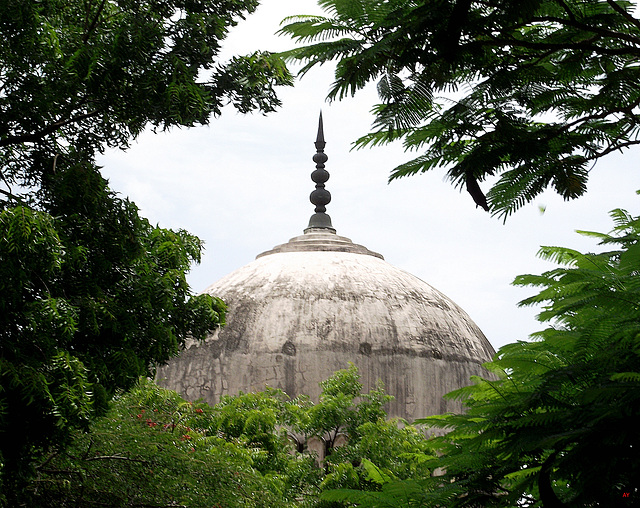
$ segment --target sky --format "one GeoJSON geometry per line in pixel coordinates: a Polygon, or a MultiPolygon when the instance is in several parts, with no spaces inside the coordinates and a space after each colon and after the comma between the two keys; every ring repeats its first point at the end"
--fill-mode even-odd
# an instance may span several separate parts
{"type": "MultiPolygon", "coordinates": [[[[585,252],[599,250],[594,240],[576,235],[575,230],[608,232],[613,228],[608,211],[622,207],[637,216],[640,205],[639,150],[612,155],[595,166],[591,173],[588,194],[570,203],[548,191],[504,222],[477,208],[468,194],[453,187],[442,170],[387,183],[392,168],[414,157],[416,153],[404,153],[400,144],[352,151],[352,142],[370,130],[376,95],[374,86],[340,102],[327,103],[325,99],[333,77],[330,65],[310,72],[291,88],[281,88],[282,107],[275,113],[241,115],[229,106],[207,126],[159,133],[145,132],[127,151],[109,150],[98,161],[113,190],[135,202],[145,217],[162,227],[187,230],[206,242],[202,260],[188,275],[193,291],[200,292],[226,274],[252,261],[256,255],[301,234],[314,210],[308,198],[314,186],[310,179],[319,112],[323,113],[329,180],[326,185],[333,198],[327,209],[337,233],[382,254],[389,263],[424,280],[460,305],[475,321],[495,348],[522,339],[545,327],[534,319],[540,308],[518,308],[517,302],[536,293],[534,288],[516,288],[510,284],[517,275],[551,270],[555,266],[536,257],[540,245],[571,247],[585,252]]],[[[293,47],[293,41],[275,35],[281,20],[288,15],[321,13],[314,0],[263,0],[257,11],[233,29],[224,46],[224,57],[261,50],[280,51],[293,47]]]]}

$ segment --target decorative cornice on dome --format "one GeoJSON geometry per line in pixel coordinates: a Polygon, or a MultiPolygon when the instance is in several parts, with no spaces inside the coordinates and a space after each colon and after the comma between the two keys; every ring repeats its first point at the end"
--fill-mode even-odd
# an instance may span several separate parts
{"type": "Polygon", "coordinates": [[[259,254],[255,259],[268,255],[287,252],[321,251],[332,252],[343,252],[374,256],[381,259],[385,259],[382,255],[372,251],[361,245],[353,243],[351,239],[335,234],[335,230],[329,231],[325,228],[306,228],[303,235],[292,238],[287,243],[279,245],[268,251],[259,254]]]}

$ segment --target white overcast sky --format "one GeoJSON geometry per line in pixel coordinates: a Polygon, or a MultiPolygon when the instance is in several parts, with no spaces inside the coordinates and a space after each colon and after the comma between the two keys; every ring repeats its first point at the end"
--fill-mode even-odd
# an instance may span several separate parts
{"type": "MultiPolygon", "coordinates": [[[[423,279],[458,303],[477,323],[495,348],[523,338],[542,327],[534,318],[539,309],[517,308],[516,303],[534,292],[509,285],[516,275],[541,272],[554,266],[535,257],[540,245],[566,246],[585,251],[598,250],[593,240],[576,235],[575,229],[610,232],[612,225],[607,212],[620,206],[637,215],[640,207],[638,162],[639,150],[611,156],[593,168],[587,196],[568,203],[549,192],[515,214],[505,223],[476,208],[470,196],[445,181],[443,170],[386,184],[390,169],[414,156],[403,152],[401,146],[388,146],[350,152],[352,141],[369,131],[372,118],[369,112],[376,99],[374,88],[341,102],[329,104],[324,100],[333,77],[331,68],[322,68],[307,75],[292,88],[281,90],[282,108],[272,115],[239,115],[230,107],[208,126],[158,134],[146,133],[126,152],[111,150],[98,160],[113,189],[135,202],[145,217],[163,227],[187,230],[206,241],[202,263],[194,267],[188,279],[197,293],[226,274],[252,261],[256,255],[302,233],[314,208],[307,199],[313,187],[310,177],[319,110],[323,111],[328,171],[332,174],[326,185],[333,198],[327,209],[339,234],[382,254],[388,262],[423,279]]],[[[257,12],[236,27],[224,46],[226,56],[249,53],[257,49],[277,51],[291,48],[292,41],[274,34],[285,15],[321,13],[314,0],[263,0],[257,12]]]]}

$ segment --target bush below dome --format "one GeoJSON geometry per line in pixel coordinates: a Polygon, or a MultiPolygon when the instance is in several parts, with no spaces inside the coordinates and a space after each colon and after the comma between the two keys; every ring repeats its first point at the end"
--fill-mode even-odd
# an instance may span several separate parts
{"type": "Polygon", "coordinates": [[[430,456],[428,441],[423,432],[411,426],[400,426],[394,421],[386,421],[382,406],[390,399],[381,387],[363,394],[358,370],[353,365],[322,382],[322,399],[314,405],[307,397],[291,399],[278,390],[229,396],[213,407],[201,402],[187,402],[177,394],[144,380],[113,404],[108,414],[95,423],[88,434],[77,433],[69,450],[52,453],[36,467],[38,474],[20,498],[23,503],[31,507],[114,506],[261,507],[300,506],[317,507],[332,506],[320,500],[319,495],[327,489],[342,488],[376,489],[378,476],[404,478],[430,473],[423,465],[430,456]],[[307,447],[306,442],[325,442],[326,457],[319,468],[317,455],[307,447]],[[295,435],[302,445],[303,453],[296,452],[295,435]]]}

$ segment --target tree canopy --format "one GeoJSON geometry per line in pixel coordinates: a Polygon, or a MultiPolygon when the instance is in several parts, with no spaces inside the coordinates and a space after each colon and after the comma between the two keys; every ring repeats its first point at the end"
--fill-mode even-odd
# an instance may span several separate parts
{"type": "Polygon", "coordinates": [[[429,473],[424,464],[431,456],[427,439],[421,431],[408,425],[399,427],[395,421],[386,421],[381,405],[386,400],[381,389],[362,395],[358,371],[353,367],[336,373],[324,383],[322,403],[314,404],[305,396],[292,399],[279,390],[225,396],[217,405],[210,406],[200,401],[188,402],[173,392],[159,388],[150,381],[142,379],[127,393],[115,398],[108,413],[91,424],[91,433],[75,432],[67,450],[53,450],[38,464],[35,477],[21,493],[20,502],[32,507],[111,506],[267,507],[329,507],[317,494],[326,489],[350,486],[369,491],[378,489],[380,478],[406,478],[429,473]],[[337,425],[348,437],[347,442],[334,449],[321,466],[313,453],[302,444],[295,446],[290,437],[292,432],[331,439],[330,433],[337,425]],[[333,406],[339,397],[342,417],[337,420],[335,410],[315,410],[319,406],[333,406]]]}
{"type": "Polygon", "coordinates": [[[16,477],[30,476],[33,457],[40,455],[52,444],[62,446],[73,428],[86,428],[92,417],[103,412],[109,399],[120,390],[131,388],[139,376],[152,376],[156,363],[162,363],[177,354],[187,338],[200,339],[224,321],[224,306],[220,300],[207,295],[192,296],[185,277],[192,263],[200,260],[201,241],[184,231],[171,231],[152,226],[140,216],[132,203],[114,196],[91,162],[64,168],[59,166],[54,179],[47,179],[40,201],[47,212],[24,206],[8,208],[0,212],[0,472],[16,477]]]}
{"type": "Polygon", "coordinates": [[[540,275],[524,275],[516,278],[515,285],[541,288],[540,293],[523,301],[522,305],[542,304],[539,321],[552,325],[533,335],[534,341],[513,343],[501,349],[491,368],[501,379],[495,383],[484,380],[453,395],[465,399],[468,409],[467,415],[432,419],[439,425],[455,425],[455,431],[444,438],[446,454],[442,464],[475,501],[501,507],[524,498],[527,506],[622,506],[638,503],[640,473],[636,451],[640,445],[634,423],[640,413],[640,264],[640,217],[619,209],[610,212],[616,226],[611,234],[582,232],[599,240],[604,252],[583,254],[571,249],[544,246],[540,252],[543,258],[565,265],[540,275]],[[468,462],[470,451],[476,456],[468,462]]]}
{"type": "Polygon", "coordinates": [[[566,200],[585,194],[590,169],[601,157],[640,143],[640,71],[637,63],[640,52],[640,21],[634,14],[635,2],[620,0],[529,0],[516,2],[483,0],[319,0],[328,16],[296,16],[285,19],[282,32],[305,44],[284,54],[287,58],[303,62],[302,75],[315,66],[337,59],[334,84],[329,92],[329,99],[340,99],[356,93],[370,82],[376,82],[380,103],[373,108],[373,131],[357,140],[355,146],[362,147],[402,140],[406,149],[420,155],[392,170],[390,180],[443,167],[452,183],[469,191],[477,205],[505,218],[550,186],[566,200]],[[490,186],[486,195],[480,186],[490,186]]]}
{"type": "Polygon", "coordinates": [[[15,493],[34,471],[35,459],[52,446],[64,446],[74,428],[87,428],[92,418],[105,412],[109,398],[133,386],[139,376],[153,375],[155,365],[177,355],[187,338],[200,339],[224,322],[224,303],[207,295],[193,296],[185,277],[192,263],[200,260],[202,242],[186,232],[156,228],[138,214],[136,206],[110,189],[95,163],[95,155],[107,147],[125,148],[144,129],[205,124],[229,102],[239,110],[269,112],[279,105],[274,86],[291,84],[291,77],[281,59],[264,51],[222,62],[218,61],[221,42],[236,22],[255,10],[258,0],[176,0],[24,1],[0,0],[0,193],[0,480],[8,493],[15,493]]]}
{"type": "Polygon", "coordinates": [[[433,470],[439,468],[440,476],[415,477],[409,482],[387,480],[379,493],[364,494],[353,490],[342,490],[326,494],[327,499],[354,502],[363,507],[399,506],[460,507],[534,507],[637,506],[640,496],[637,422],[640,411],[640,218],[618,208],[611,213],[616,226],[611,234],[582,232],[599,240],[605,251],[585,254],[562,247],[542,247],[541,256],[562,266],[540,275],[525,275],[517,277],[514,284],[542,289],[539,293],[523,301],[522,305],[543,305],[538,319],[550,326],[532,336],[532,341],[521,341],[502,347],[493,361],[484,365],[497,377],[484,379],[476,377],[473,385],[455,391],[447,396],[462,399],[467,412],[429,417],[418,422],[440,428],[447,433],[431,441],[438,456],[425,464],[433,470]]]}
{"type": "Polygon", "coordinates": [[[41,175],[56,171],[56,157],[69,156],[67,148],[71,146],[84,156],[102,150],[107,146],[124,148],[147,126],[162,129],[208,123],[211,116],[220,114],[222,105],[231,103],[243,113],[257,109],[267,113],[279,105],[274,86],[291,84],[291,77],[280,59],[264,51],[222,62],[217,60],[222,42],[231,27],[258,6],[258,0],[185,1],[181,0],[105,0],[96,2],[49,0],[37,2],[2,0],[0,4],[0,32],[3,37],[0,58],[0,164],[5,197],[10,196],[12,185],[36,185],[41,175]]]}

